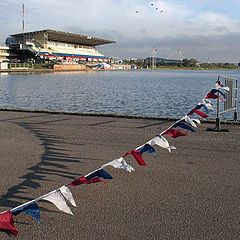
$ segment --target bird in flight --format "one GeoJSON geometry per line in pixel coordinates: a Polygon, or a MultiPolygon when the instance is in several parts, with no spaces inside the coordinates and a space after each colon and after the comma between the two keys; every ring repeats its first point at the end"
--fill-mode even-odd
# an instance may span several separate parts
{"type": "MultiPolygon", "coordinates": [[[[161,12],[159,13],[163,13],[163,10],[160,10],[159,9],[158,7],[155,7],[153,3],[150,3],[151,6],[154,6],[155,10],[158,11],[158,10],[161,12]]],[[[139,13],[139,10],[136,10],[136,14],[139,13]]]]}

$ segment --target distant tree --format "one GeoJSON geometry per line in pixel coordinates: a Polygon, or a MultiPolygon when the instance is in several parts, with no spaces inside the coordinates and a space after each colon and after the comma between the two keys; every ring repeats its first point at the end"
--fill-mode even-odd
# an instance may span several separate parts
{"type": "Polygon", "coordinates": [[[191,63],[190,64],[191,67],[193,67],[197,66],[198,62],[196,59],[190,59],[191,63]]]}
{"type": "Polygon", "coordinates": [[[191,60],[185,59],[183,59],[183,61],[182,65],[185,67],[190,67],[191,63],[191,60]]]}

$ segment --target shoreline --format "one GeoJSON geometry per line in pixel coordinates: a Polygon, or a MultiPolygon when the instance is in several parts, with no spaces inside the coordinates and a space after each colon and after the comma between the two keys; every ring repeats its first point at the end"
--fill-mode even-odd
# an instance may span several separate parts
{"type": "MultiPolygon", "coordinates": [[[[94,113],[74,112],[55,111],[45,110],[36,110],[18,109],[0,108],[0,113],[1,111],[6,112],[14,112],[33,113],[45,113],[55,115],[65,115],[86,116],[103,117],[116,118],[135,119],[157,120],[164,121],[175,121],[179,120],[179,118],[169,117],[156,117],[146,116],[132,115],[128,115],[112,113],[94,113]]],[[[240,120],[236,121],[230,120],[221,120],[221,124],[223,124],[240,125],[240,120]]],[[[203,119],[201,118],[200,122],[209,124],[213,124],[217,121],[214,119],[203,119]]]]}
{"type": "Polygon", "coordinates": [[[48,69],[9,69],[3,70],[5,69],[0,69],[0,73],[45,73],[62,72],[74,72],[91,71],[95,71],[91,69],[86,69],[82,70],[78,69],[74,70],[64,70],[48,69]]]}
{"type": "Polygon", "coordinates": [[[0,69],[0,73],[45,73],[64,72],[75,72],[102,71],[137,71],[146,70],[159,71],[163,70],[174,71],[183,70],[202,71],[206,70],[207,71],[215,71],[220,70],[220,71],[224,70],[227,71],[236,70],[240,70],[238,69],[232,69],[218,68],[214,69],[196,68],[171,68],[165,67],[167,68],[148,69],[74,69],[76,70],[71,69],[67,70],[55,69],[33,69],[29,68],[15,69],[0,69]]]}

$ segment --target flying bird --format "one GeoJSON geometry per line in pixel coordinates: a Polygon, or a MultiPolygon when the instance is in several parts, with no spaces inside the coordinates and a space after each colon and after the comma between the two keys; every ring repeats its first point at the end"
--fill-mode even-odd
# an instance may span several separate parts
{"type": "Polygon", "coordinates": [[[139,13],[139,11],[136,11],[136,13],[139,13]]]}
{"type": "MultiPolygon", "coordinates": [[[[156,12],[158,10],[160,9],[157,7],[155,7],[156,12]]],[[[154,6],[154,4],[152,3],[149,5],[154,6]]],[[[161,10],[160,13],[163,13],[163,10],[161,10]]]]}

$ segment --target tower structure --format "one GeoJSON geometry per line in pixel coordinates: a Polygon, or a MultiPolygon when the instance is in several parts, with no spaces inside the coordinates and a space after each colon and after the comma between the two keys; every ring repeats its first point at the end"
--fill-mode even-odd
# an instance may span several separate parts
{"type": "Polygon", "coordinates": [[[183,60],[184,59],[181,49],[178,49],[177,52],[177,56],[176,60],[183,60]]]}
{"type": "Polygon", "coordinates": [[[24,4],[22,4],[22,32],[23,34],[25,30],[24,27],[25,29],[24,22],[24,4]]]}
{"type": "Polygon", "coordinates": [[[152,53],[152,69],[155,69],[156,67],[156,56],[157,48],[154,46],[152,53]]]}

